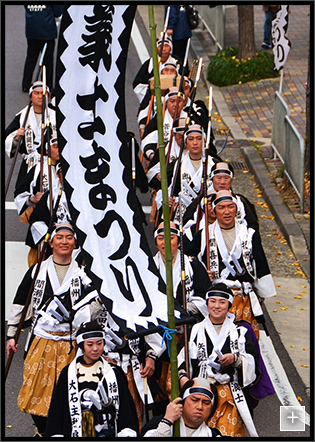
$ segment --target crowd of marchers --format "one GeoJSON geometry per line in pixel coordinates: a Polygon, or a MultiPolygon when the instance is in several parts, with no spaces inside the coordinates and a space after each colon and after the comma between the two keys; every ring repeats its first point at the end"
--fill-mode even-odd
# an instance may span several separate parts
{"type": "MultiPolygon", "coordinates": [[[[20,111],[5,130],[5,146],[8,156],[12,158],[17,150],[24,157],[15,186],[14,199],[19,217],[29,225],[25,243],[29,248],[28,262],[29,268],[19,286],[12,304],[7,327],[7,357],[18,350],[16,335],[23,312],[28,308],[22,326],[29,326],[29,335],[26,343],[22,385],[17,400],[18,409],[32,416],[37,436],[56,437],[169,437],[173,435],[174,423],[178,420],[181,437],[245,437],[245,429],[250,436],[257,437],[253,414],[260,400],[275,393],[263,362],[259,346],[259,329],[264,326],[264,317],[261,305],[264,299],[275,295],[276,291],[260,238],[258,220],[254,205],[243,195],[234,193],[232,187],[234,172],[233,167],[218,156],[207,107],[203,100],[194,100],[198,83],[198,63],[189,70],[185,52],[191,32],[182,20],[185,9],[182,5],[171,5],[168,29],[156,40],[162,96],[163,130],[169,199],[171,253],[174,297],[195,320],[185,334],[183,326],[177,327],[175,336],[178,353],[179,398],[171,399],[171,366],[167,346],[159,332],[124,341],[119,327],[110,316],[84,266],[84,260],[65,194],[59,157],[55,110],[49,88],[41,81],[35,81],[29,88],[29,105],[20,111]],[[48,123],[43,131],[42,118],[43,101],[48,123]]],[[[151,57],[140,68],[133,82],[133,89],[139,101],[137,117],[139,142],[137,160],[141,170],[136,183],[142,189],[150,188],[152,206],[150,220],[154,225],[155,254],[154,261],[162,279],[166,282],[166,265],[156,98],[153,83],[153,62],[151,57]]]]}

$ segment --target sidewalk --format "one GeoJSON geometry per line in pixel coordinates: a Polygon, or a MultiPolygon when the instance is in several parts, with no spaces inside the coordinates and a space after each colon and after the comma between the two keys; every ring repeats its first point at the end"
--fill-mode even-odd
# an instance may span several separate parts
{"type": "MultiPolygon", "coordinates": [[[[283,235],[288,242],[306,277],[310,280],[310,198],[306,198],[304,214],[299,214],[299,198],[289,198],[283,205],[283,196],[276,190],[275,185],[271,180],[270,173],[275,172],[281,164],[279,160],[270,159],[270,145],[275,91],[279,90],[280,79],[276,78],[225,87],[213,87],[213,98],[217,109],[224,123],[230,130],[234,140],[247,140],[244,145],[248,146],[248,140],[261,144],[261,156],[257,154],[255,147],[242,147],[241,150],[251,171],[255,176],[256,181],[263,191],[264,197],[281,230],[283,235]]],[[[305,110],[306,102],[306,89],[304,85],[307,78],[307,73],[310,30],[309,5],[299,5],[291,5],[291,11],[287,35],[291,42],[291,49],[284,69],[283,96],[290,109],[292,121],[303,137],[305,136],[306,118],[305,110]]],[[[191,41],[191,48],[196,58],[202,56],[204,61],[203,78],[208,88],[209,84],[206,78],[206,74],[209,61],[216,51],[209,33],[200,26],[193,33],[191,41]]],[[[225,46],[238,46],[238,22],[236,6],[227,6],[226,11],[226,31],[225,46]]],[[[261,5],[254,5],[256,47],[260,51],[263,38],[263,29],[264,15],[261,5]]]]}

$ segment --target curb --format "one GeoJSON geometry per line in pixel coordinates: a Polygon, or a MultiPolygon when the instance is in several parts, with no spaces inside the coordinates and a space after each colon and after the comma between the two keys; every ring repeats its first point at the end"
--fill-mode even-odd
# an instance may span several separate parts
{"type": "MultiPolygon", "coordinates": [[[[258,183],[263,192],[264,197],[284,237],[288,243],[308,281],[310,281],[310,256],[302,230],[287,206],[283,203],[281,198],[274,186],[270,181],[265,163],[256,151],[254,147],[243,147],[241,151],[251,172],[255,177],[256,182],[258,183]]],[[[233,138],[237,140],[248,140],[237,121],[233,117],[226,103],[223,95],[219,87],[213,85],[213,99],[224,124],[228,127],[233,138]]],[[[196,59],[200,57],[194,45],[192,40],[190,47],[196,59]]],[[[202,70],[201,76],[208,89],[210,84],[206,77],[205,71],[202,70]]],[[[265,142],[269,139],[264,139],[265,142]]],[[[261,138],[259,141],[263,141],[261,138]]]]}

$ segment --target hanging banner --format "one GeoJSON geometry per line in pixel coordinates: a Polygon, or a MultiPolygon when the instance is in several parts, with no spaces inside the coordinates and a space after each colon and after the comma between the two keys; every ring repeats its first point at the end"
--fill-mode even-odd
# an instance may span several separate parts
{"type": "Polygon", "coordinates": [[[273,51],[274,57],[274,70],[278,71],[283,68],[287,59],[290,50],[291,44],[290,40],[286,36],[288,25],[289,9],[289,5],[282,5],[277,13],[276,18],[272,22],[272,27],[271,31],[273,51]]]}
{"type": "MultiPolygon", "coordinates": [[[[84,253],[86,268],[101,294],[101,298],[114,319],[125,330],[138,331],[161,323],[167,324],[167,299],[165,285],[160,276],[153,260],[144,232],[135,193],[132,187],[130,157],[127,148],[127,138],[124,91],[125,87],[125,71],[130,34],[136,5],[70,5],[65,9],[62,20],[58,48],[56,104],[58,136],[64,184],[71,215],[80,245],[84,253]]],[[[174,317],[179,318],[181,314],[176,309],[174,317]]]]}

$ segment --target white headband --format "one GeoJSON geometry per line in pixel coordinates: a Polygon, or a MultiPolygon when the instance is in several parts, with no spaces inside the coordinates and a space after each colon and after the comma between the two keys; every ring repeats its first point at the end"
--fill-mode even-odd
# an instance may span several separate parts
{"type": "Polygon", "coordinates": [[[211,400],[212,406],[214,402],[214,396],[213,392],[203,387],[197,386],[193,386],[189,388],[184,392],[183,399],[184,400],[189,396],[195,394],[203,395],[207,397],[211,400]]]}
{"type": "MultiPolygon", "coordinates": [[[[178,97],[177,96],[178,94],[178,90],[177,92],[173,91],[165,95],[164,100],[166,103],[168,99],[174,96],[178,97]]],[[[180,93],[180,97],[183,99],[184,99],[184,95],[181,91],[180,93]]]]}
{"type": "Polygon", "coordinates": [[[233,172],[231,170],[227,169],[214,169],[211,173],[210,179],[213,179],[214,175],[221,174],[226,174],[232,177],[230,178],[233,178],[233,172]]]}
{"type": "Polygon", "coordinates": [[[215,199],[212,203],[212,205],[213,211],[217,205],[223,201],[230,201],[236,204],[237,207],[238,205],[236,198],[232,196],[225,195],[220,197],[219,197],[215,199]]]}
{"type": "Polygon", "coordinates": [[[186,141],[186,140],[189,135],[194,133],[203,135],[204,137],[204,139],[206,139],[206,135],[204,131],[201,129],[189,129],[185,132],[184,139],[185,143],[186,141]]]}
{"type": "MultiPolygon", "coordinates": [[[[157,229],[154,234],[154,238],[155,238],[159,235],[164,234],[164,227],[160,227],[162,228],[157,229]]],[[[173,234],[177,235],[175,236],[180,236],[180,233],[178,229],[171,227],[170,229],[170,233],[173,234]]]]}
{"type": "MultiPolygon", "coordinates": [[[[164,40],[163,45],[164,47],[164,44],[168,44],[171,48],[171,53],[173,50],[173,45],[172,41],[168,38],[166,37],[164,40]]],[[[159,39],[157,42],[157,47],[162,44],[162,39],[159,39]]],[[[159,48],[158,51],[159,53],[159,48]]]]}
{"type": "Polygon", "coordinates": [[[214,289],[209,291],[206,294],[206,302],[209,298],[216,297],[222,298],[228,300],[232,305],[233,303],[233,296],[226,292],[219,290],[214,289]]]}
{"type": "Polygon", "coordinates": [[[68,231],[73,234],[75,239],[76,239],[76,235],[73,229],[69,226],[63,226],[65,225],[58,226],[58,224],[52,233],[50,237],[50,241],[52,241],[55,235],[61,231],[68,231]]]}
{"type": "Polygon", "coordinates": [[[81,334],[76,337],[76,341],[78,345],[79,344],[87,340],[98,338],[104,339],[105,341],[105,332],[103,331],[98,330],[96,331],[88,331],[81,334]]]}
{"type": "MultiPolygon", "coordinates": [[[[29,94],[31,97],[32,92],[36,89],[39,88],[43,88],[43,82],[37,81],[39,82],[35,82],[29,89],[29,94]]],[[[50,91],[48,86],[46,84],[46,93],[47,91],[49,95],[50,93],[50,91]]]]}

